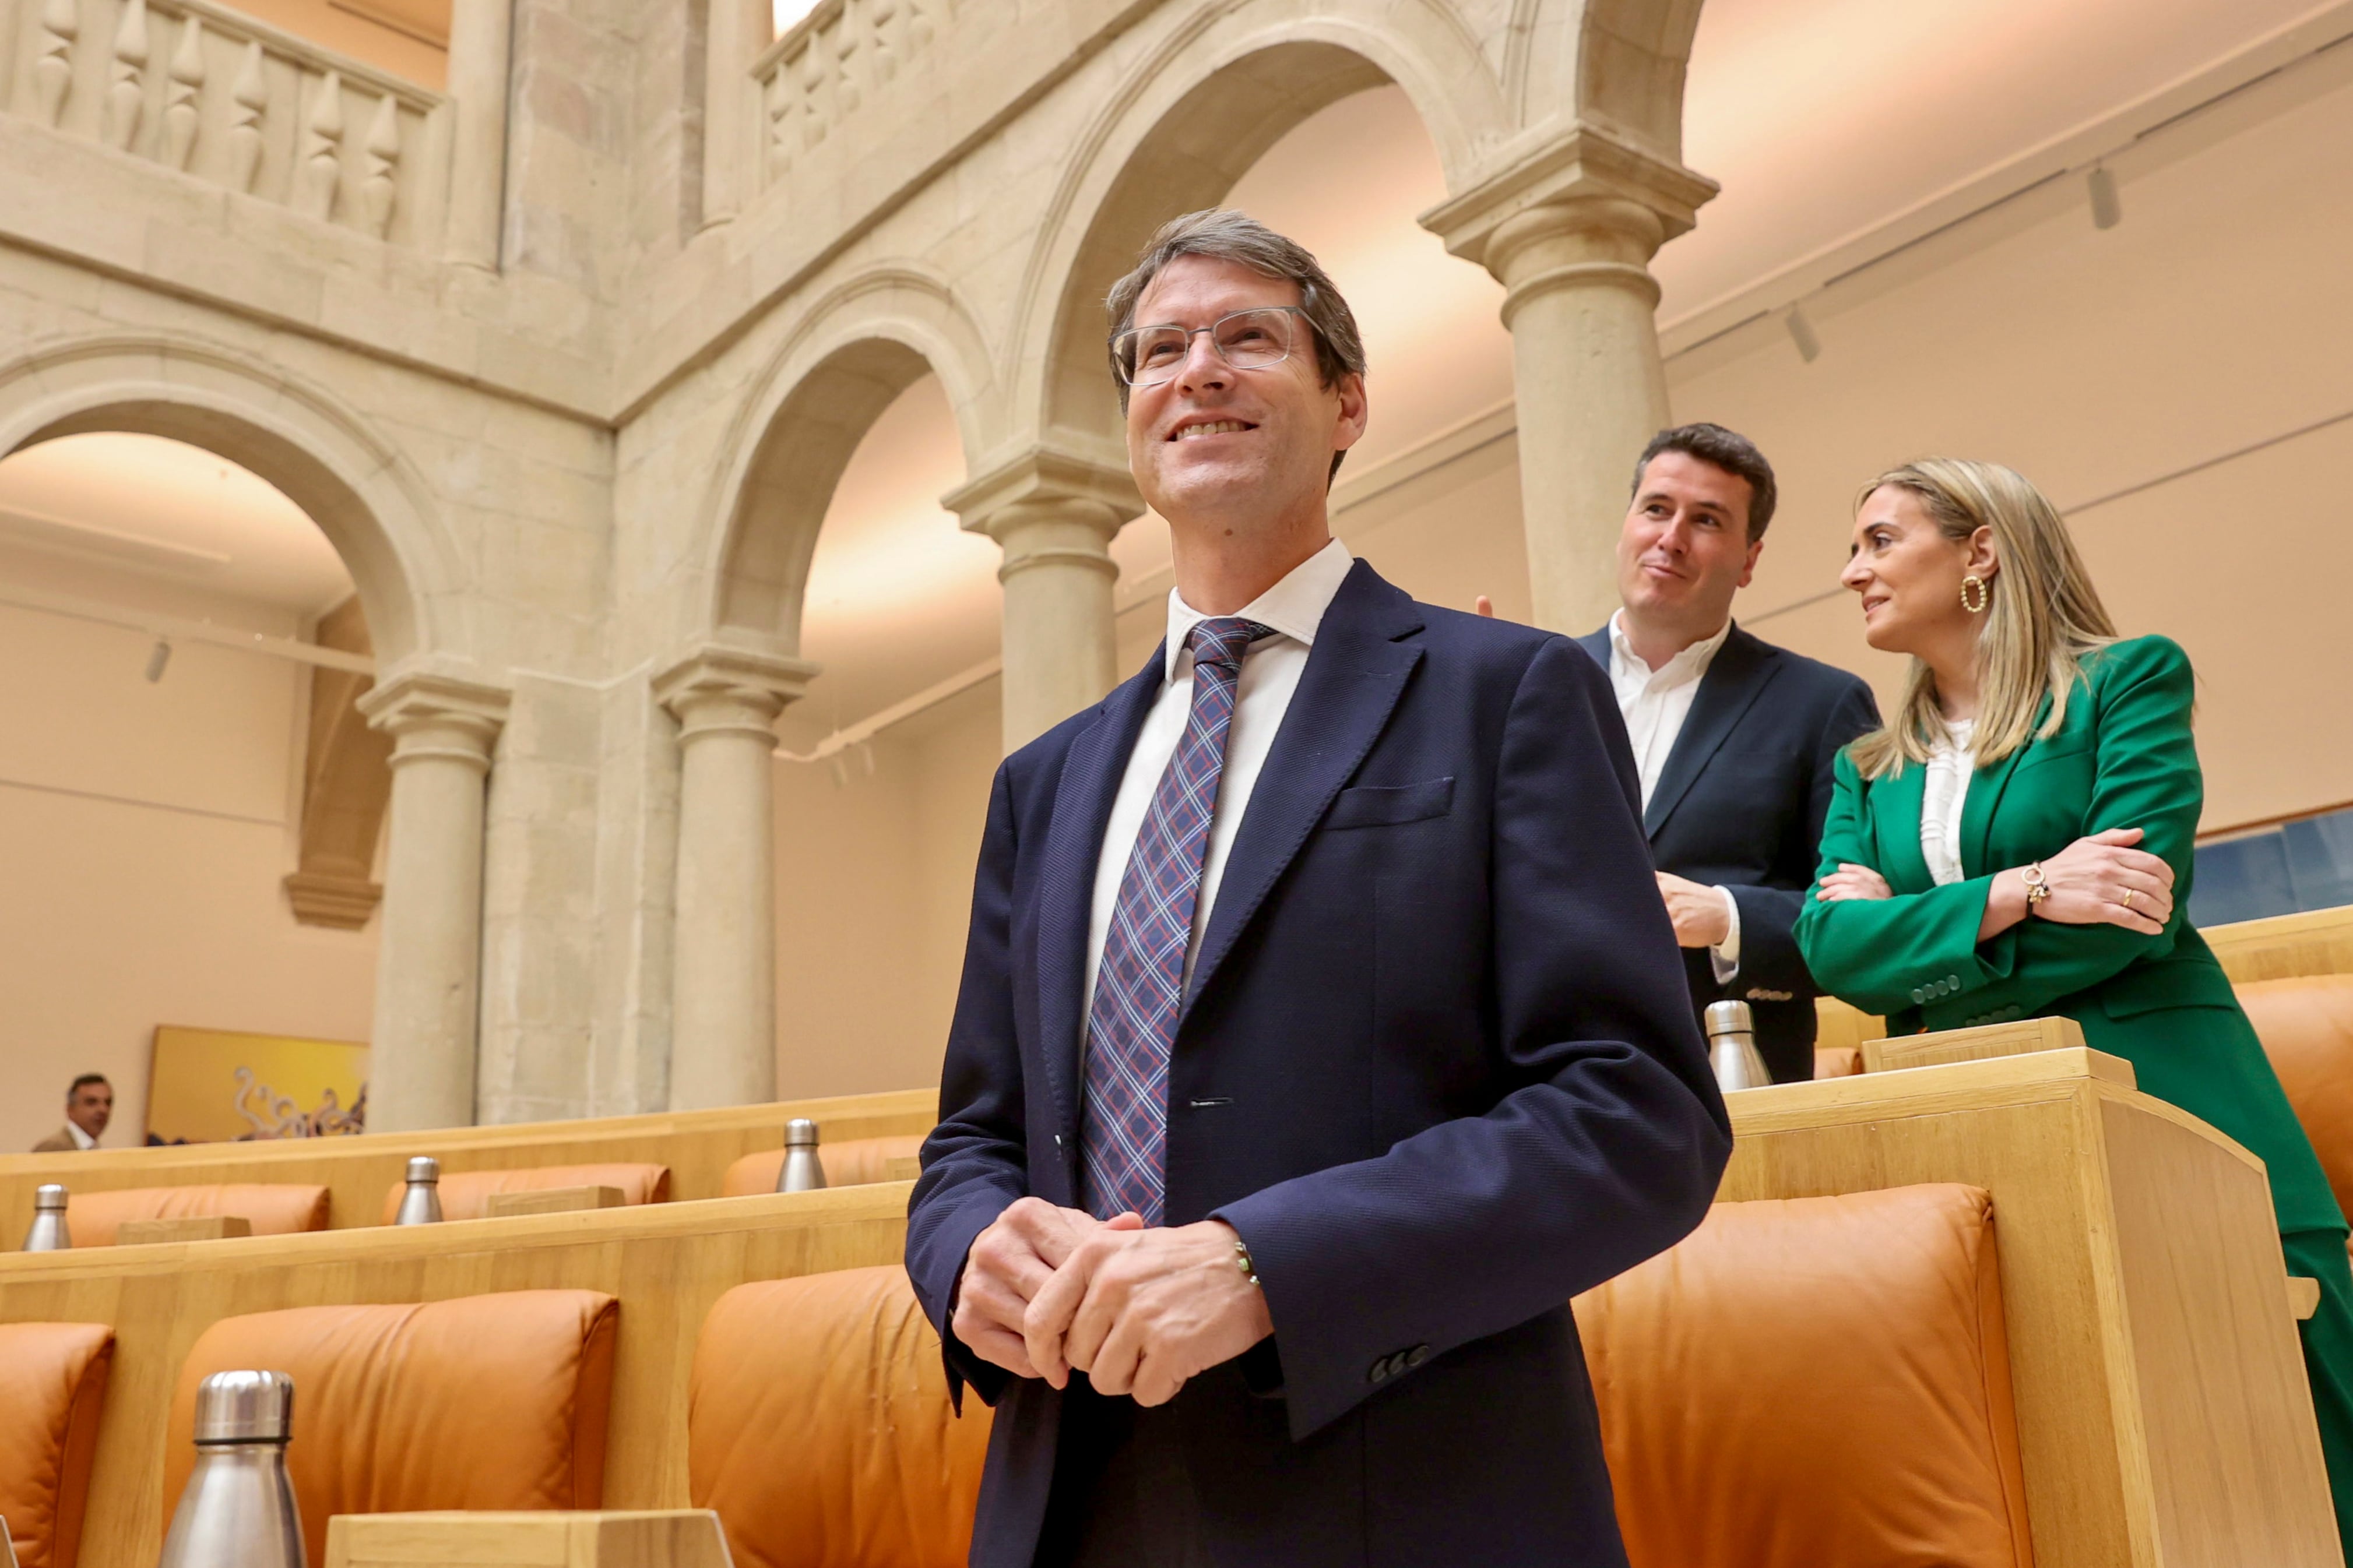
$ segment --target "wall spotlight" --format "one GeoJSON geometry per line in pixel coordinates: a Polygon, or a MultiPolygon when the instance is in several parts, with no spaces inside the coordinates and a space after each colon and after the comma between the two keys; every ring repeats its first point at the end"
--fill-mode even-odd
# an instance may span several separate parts
{"type": "Polygon", "coordinates": [[[2121,206],[2117,184],[2114,174],[2102,164],[2090,171],[2087,180],[2092,215],[2095,228],[2105,230],[2116,227],[2121,219],[2121,206]]]}
{"type": "Polygon", "coordinates": [[[173,649],[167,639],[159,637],[152,648],[145,666],[144,676],[149,684],[159,682],[167,669],[173,649]]]}
{"type": "Polygon", "coordinates": [[[1813,363],[1821,353],[1821,344],[1812,324],[1799,308],[1792,307],[1785,318],[1787,329],[1803,361],[1808,363],[1813,363]]]}

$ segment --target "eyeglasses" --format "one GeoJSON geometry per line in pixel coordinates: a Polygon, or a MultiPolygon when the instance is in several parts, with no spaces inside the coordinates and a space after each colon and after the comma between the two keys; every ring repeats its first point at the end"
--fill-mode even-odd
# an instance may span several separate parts
{"type": "Polygon", "coordinates": [[[1135,388],[1160,385],[1175,378],[1189,357],[1192,337],[1207,332],[1218,355],[1227,364],[1238,370],[1266,369],[1287,360],[1315,325],[1301,306],[1260,307],[1231,312],[1204,328],[1187,329],[1170,324],[1136,328],[1118,334],[1111,341],[1113,361],[1122,382],[1135,388]],[[1298,323],[1306,323],[1303,334],[1298,323]]]}

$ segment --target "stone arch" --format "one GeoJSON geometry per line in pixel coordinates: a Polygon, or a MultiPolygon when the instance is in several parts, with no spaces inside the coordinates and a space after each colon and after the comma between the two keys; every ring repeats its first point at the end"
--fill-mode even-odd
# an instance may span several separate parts
{"type": "Polygon", "coordinates": [[[1232,0],[1202,12],[1131,71],[1081,141],[1049,205],[1027,275],[1015,337],[1019,407],[1032,411],[1044,444],[1124,468],[1115,405],[1103,355],[1102,299],[1155,228],[1177,213],[1214,204],[1276,141],[1314,112],[1355,92],[1392,82],[1403,88],[1433,140],[1451,190],[1463,187],[1511,131],[1502,85],[1453,7],[1433,0],[1399,4],[1327,0],[1308,13],[1277,0],[1232,0]]]}
{"type": "Polygon", "coordinates": [[[705,515],[722,518],[708,557],[712,589],[706,624],[724,637],[786,655],[797,652],[803,596],[818,531],[840,476],[867,430],[892,400],[926,373],[940,376],[956,416],[968,472],[997,438],[1003,411],[993,392],[988,349],[976,324],[943,282],[910,268],[892,268],[867,273],[820,299],[776,352],[737,415],[705,515]]]}
{"type": "Polygon", "coordinates": [[[1685,72],[1704,0],[1514,0],[1504,65],[1504,84],[1518,125],[1587,123],[1609,130],[1672,164],[1681,162],[1683,94],[1685,72]]]}
{"type": "Polygon", "coordinates": [[[162,436],[206,448],[259,475],[284,493],[322,529],[351,571],[379,661],[385,668],[423,655],[468,661],[472,652],[451,552],[434,526],[426,489],[403,455],[331,395],[263,362],[211,342],[147,334],[89,339],[38,348],[0,367],[0,455],[56,437],[105,431],[162,436]]]}

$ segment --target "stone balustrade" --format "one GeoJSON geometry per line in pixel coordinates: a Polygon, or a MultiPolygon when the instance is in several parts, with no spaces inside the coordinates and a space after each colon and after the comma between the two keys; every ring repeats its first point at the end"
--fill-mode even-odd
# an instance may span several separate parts
{"type": "Polygon", "coordinates": [[[16,115],[325,221],[397,244],[438,246],[446,194],[449,106],[443,97],[206,0],[0,0],[6,43],[14,45],[5,107],[16,115]]]}
{"type": "Polygon", "coordinates": [[[759,122],[754,184],[763,190],[779,183],[797,157],[823,142],[836,125],[878,97],[901,72],[935,46],[950,22],[952,0],[823,0],[758,57],[752,68],[759,122]]]}

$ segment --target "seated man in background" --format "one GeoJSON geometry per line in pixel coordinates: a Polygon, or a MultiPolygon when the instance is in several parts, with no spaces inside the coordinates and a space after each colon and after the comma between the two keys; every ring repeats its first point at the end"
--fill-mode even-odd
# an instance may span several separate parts
{"type": "Polygon", "coordinates": [[[1625,1560],[1569,1299],[1680,1240],[1705,1214],[1731,1144],[1641,836],[1635,774],[1605,679],[1567,638],[1415,603],[1330,536],[1329,479],[1366,425],[1363,348],[1350,310],[1308,252],[1236,212],[1204,212],[1170,223],[1111,295],[1113,358],[1135,482],[1171,531],[1175,580],[1165,647],[1111,696],[1006,759],[993,785],[936,1127],[910,1211],[906,1266],[943,1344],[950,1381],[997,1406],[971,1552],[978,1568],[1336,1568],[1375,1561],[1501,1568],[1622,1568],[1625,1560]]]}
{"type": "Polygon", "coordinates": [[[41,1153],[93,1150],[110,1121],[114,1093],[105,1076],[88,1072],[72,1080],[66,1100],[66,1125],[34,1146],[31,1152],[41,1153]]]}
{"type": "Polygon", "coordinates": [[[1658,884],[1682,946],[1695,1008],[1729,997],[1751,1005],[1757,1049],[1776,1083],[1812,1078],[1816,988],[1793,939],[1794,923],[1814,874],[1839,750],[1879,723],[1872,691],[1857,676],[1769,645],[1732,624],[1732,599],[1751,579],[1778,498],[1774,473],[1759,449],[1739,434],[1704,422],[1660,432],[1641,453],[1616,558],[1622,606],[1605,627],[1577,640],[1610,677],[1634,752],[1658,884]]]}

